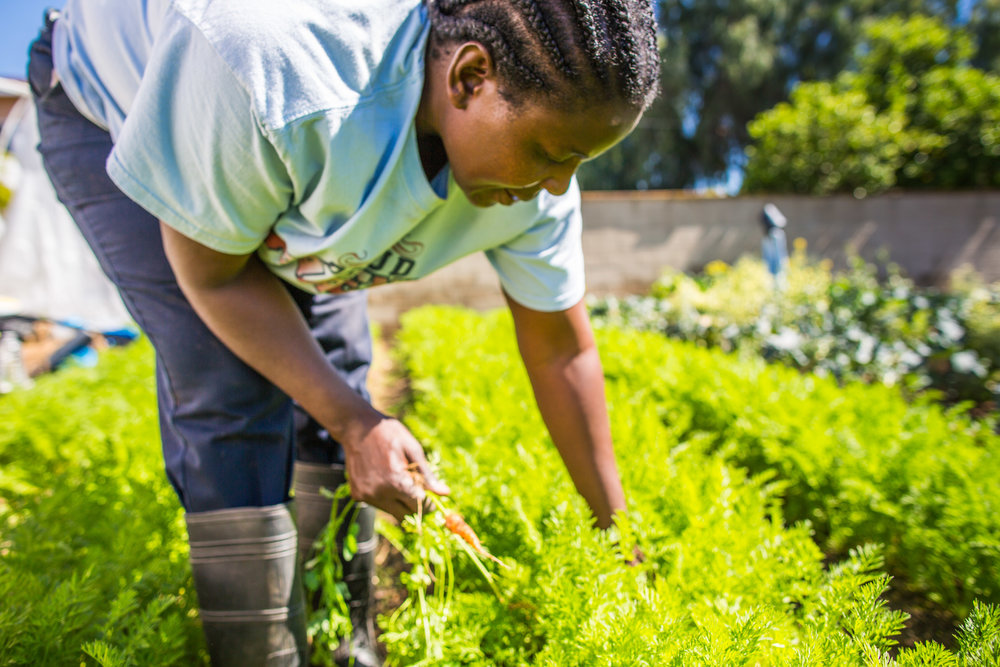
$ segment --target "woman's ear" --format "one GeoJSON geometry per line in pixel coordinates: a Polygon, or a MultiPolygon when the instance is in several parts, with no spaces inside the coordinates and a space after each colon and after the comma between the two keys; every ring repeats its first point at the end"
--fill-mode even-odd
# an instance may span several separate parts
{"type": "Polygon", "coordinates": [[[477,42],[466,42],[453,51],[447,74],[447,87],[449,100],[454,108],[465,109],[470,101],[478,95],[482,94],[487,86],[495,85],[496,77],[495,66],[489,53],[483,45],[477,42]]]}

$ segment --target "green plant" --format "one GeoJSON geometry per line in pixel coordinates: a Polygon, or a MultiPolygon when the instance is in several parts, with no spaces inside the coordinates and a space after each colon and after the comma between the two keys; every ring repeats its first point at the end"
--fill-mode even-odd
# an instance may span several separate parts
{"type": "Polygon", "coordinates": [[[844,71],[834,81],[801,83],[792,91],[790,100],[758,115],[747,127],[753,142],[748,148],[744,190],[820,194],[847,192],[861,197],[895,187],[949,189],[997,187],[1000,177],[1000,76],[973,68],[969,63],[974,52],[970,35],[960,28],[951,28],[939,19],[917,14],[891,17],[868,22],[853,70],[844,71]]]}
{"type": "Polygon", "coordinates": [[[338,647],[341,637],[350,637],[353,629],[349,607],[349,592],[344,581],[344,562],[352,559],[357,552],[357,536],[359,528],[355,521],[357,506],[350,498],[350,486],[346,483],[333,490],[321,488],[321,493],[333,501],[330,520],[318,536],[315,556],[303,565],[303,582],[310,599],[315,600],[315,608],[310,610],[307,632],[311,640],[313,664],[332,665],[333,652],[338,647]],[[339,550],[336,537],[345,523],[350,527],[339,550]]]}
{"type": "Polygon", "coordinates": [[[504,598],[498,587],[496,577],[484,564],[483,557],[504,564],[488,553],[479,542],[477,537],[447,500],[428,491],[428,496],[436,512],[425,514],[422,507],[416,514],[406,517],[401,524],[379,523],[379,530],[402,555],[409,569],[401,575],[401,582],[410,595],[385,622],[388,629],[382,639],[399,649],[392,662],[409,665],[439,665],[451,651],[448,645],[449,623],[453,621],[456,590],[466,589],[484,581],[498,603],[504,604],[504,598]],[[461,582],[457,581],[454,555],[457,545],[482,578],[461,582]]]}
{"type": "MultiPolygon", "coordinates": [[[[456,501],[492,550],[510,566],[499,580],[501,603],[466,564],[456,564],[448,621],[434,628],[439,647],[435,664],[532,665],[865,664],[890,662],[905,614],[889,609],[881,596],[889,581],[882,567],[919,575],[922,583],[954,600],[953,575],[978,560],[986,569],[975,575],[976,586],[992,587],[997,560],[988,542],[995,531],[991,498],[997,497],[989,433],[927,404],[914,409],[889,388],[836,383],[640,333],[608,330],[599,332],[617,449],[630,508],[620,528],[641,546],[646,560],[631,566],[630,538],[593,529],[588,509],[577,496],[531,404],[527,381],[517,361],[509,317],[438,308],[410,311],[397,338],[414,392],[405,418],[415,434],[440,457],[440,472],[452,481],[456,501]],[[864,425],[887,410],[913,411],[909,428],[893,437],[894,413],[866,431],[864,425]],[[823,553],[811,537],[814,531],[845,560],[825,569],[823,553]],[[928,516],[950,502],[963,508],[939,526],[928,516]],[[941,484],[925,503],[922,493],[904,494],[919,484],[941,484]],[[902,475],[926,451],[941,460],[902,475]],[[940,437],[955,438],[963,429],[968,439],[945,453],[940,437]],[[956,489],[948,471],[965,470],[969,483],[956,489]],[[917,446],[909,445],[922,428],[930,432],[917,446]],[[963,463],[980,446],[982,454],[963,463]]],[[[411,600],[403,613],[381,618],[392,664],[420,660],[411,600]]],[[[958,660],[988,647],[999,630],[991,616],[969,614],[977,643],[954,652],[925,645],[898,650],[900,662],[937,653],[958,660]]]]}
{"type": "Polygon", "coordinates": [[[808,259],[803,241],[796,240],[783,288],[778,290],[760,258],[743,257],[732,268],[718,261],[707,266],[703,274],[691,276],[678,272],[668,272],[652,287],[651,296],[591,301],[591,314],[596,324],[658,331],[671,337],[729,351],[740,350],[823,376],[902,386],[912,392],[931,390],[949,405],[967,401],[987,408],[996,400],[1000,385],[1000,287],[985,284],[970,271],[956,272],[951,291],[917,287],[891,264],[883,269],[853,257],[847,270],[834,274],[828,262],[808,259]]]}
{"type": "Polygon", "coordinates": [[[0,397],[0,525],[4,526],[0,555],[0,665],[79,664],[89,659],[103,665],[189,665],[206,663],[192,588],[181,508],[162,471],[158,442],[151,348],[146,341],[105,352],[97,369],[76,368],[38,378],[34,387],[0,397]]]}

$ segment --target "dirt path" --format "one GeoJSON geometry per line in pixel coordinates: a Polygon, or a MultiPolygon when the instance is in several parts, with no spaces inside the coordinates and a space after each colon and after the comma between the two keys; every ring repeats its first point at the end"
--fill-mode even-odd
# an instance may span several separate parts
{"type": "MultiPolygon", "coordinates": [[[[380,335],[373,337],[373,359],[368,378],[368,386],[374,407],[387,414],[399,417],[399,409],[405,400],[407,389],[406,383],[393,359],[391,336],[387,337],[383,331],[380,335]]],[[[395,611],[406,597],[406,592],[399,582],[399,574],[406,569],[405,563],[398,551],[384,539],[380,538],[375,558],[376,562],[377,585],[374,594],[374,610],[376,617],[381,614],[388,615],[395,611]]],[[[384,520],[394,523],[395,521],[391,516],[380,511],[379,515],[384,520]]],[[[380,652],[385,658],[385,649],[380,646],[380,652]]]]}
{"type": "Polygon", "coordinates": [[[372,398],[372,405],[379,410],[389,415],[398,416],[399,408],[406,396],[406,382],[397,368],[393,358],[392,341],[384,333],[373,337],[373,358],[368,377],[368,388],[372,398]]]}

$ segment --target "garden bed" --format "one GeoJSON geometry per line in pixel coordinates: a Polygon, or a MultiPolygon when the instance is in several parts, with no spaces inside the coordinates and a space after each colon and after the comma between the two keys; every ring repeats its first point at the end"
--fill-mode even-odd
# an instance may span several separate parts
{"type": "MultiPolygon", "coordinates": [[[[655,336],[608,330],[600,334],[619,457],[632,507],[631,526],[648,558],[641,568],[629,568],[614,560],[615,546],[578,530],[586,515],[535,414],[504,316],[485,318],[449,309],[408,314],[398,338],[415,394],[406,419],[420,439],[437,452],[458,503],[487,543],[520,567],[507,601],[518,613],[482,616],[491,593],[482,586],[460,599],[448,622],[436,621],[442,637],[428,651],[444,664],[491,649],[495,664],[639,664],[760,662],[782,664],[810,655],[811,664],[855,664],[896,653],[905,615],[888,609],[880,595],[887,585],[885,566],[963,622],[950,644],[960,657],[969,653],[972,635],[996,652],[997,610],[980,602],[996,600],[995,497],[995,435],[966,417],[928,403],[910,404],[894,389],[816,378],[749,358],[710,352],[655,336]],[[922,457],[922,447],[943,463],[907,467],[905,463],[922,457]],[[740,626],[755,638],[739,648],[728,643],[740,626]],[[739,624],[750,617],[767,627],[758,636],[739,624]],[[513,637],[536,637],[536,645],[515,649],[513,637]],[[828,429],[837,437],[804,440],[802,436],[828,429]],[[468,342],[461,350],[446,342],[458,339],[468,342]],[[966,482],[949,485],[961,469],[966,482]],[[824,552],[839,556],[824,566],[824,552]]],[[[405,646],[411,661],[420,655],[417,617],[386,621],[391,652],[405,646]]],[[[957,658],[938,643],[916,642],[913,649],[897,651],[900,663],[935,654],[941,665],[957,658]]],[[[475,590],[476,572],[466,572],[470,588],[475,590]]]]}
{"type": "MultiPolygon", "coordinates": [[[[408,314],[393,341],[410,390],[402,415],[454,490],[452,501],[504,566],[489,565],[495,591],[454,540],[433,542],[437,560],[425,561],[418,536],[384,521],[380,529],[398,548],[382,547],[379,597],[382,637],[391,664],[477,665],[710,664],[997,664],[1000,642],[996,436],[986,423],[928,401],[908,402],[896,388],[839,382],[765,363],[749,354],[727,354],[653,334],[609,329],[599,331],[616,444],[631,510],[618,531],[595,531],[537,415],[505,313],[482,315],[454,309],[422,309],[408,314]],[[958,622],[954,635],[934,622],[935,635],[923,634],[895,604],[928,599],[958,622]],[[415,562],[442,566],[451,562],[453,587],[447,599],[412,575],[415,562]],[[891,574],[904,584],[907,597],[888,595],[891,574]],[[635,544],[646,554],[643,563],[629,565],[635,544]]],[[[162,472],[154,407],[151,350],[144,341],[104,353],[96,369],[73,368],[37,379],[35,388],[0,397],[0,515],[4,528],[0,552],[0,652],[7,664],[204,665],[180,510],[162,472]]],[[[384,408],[400,393],[373,388],[384,408]]],[[[382,365],[372,377],[399,379],[382,365]]]]}
{"type": "Polygon", "coordinates": [[[696,276],[667,270],[646,295],[592,300],[590,306],[595,323],[661,333],[668,337],[726,351],[742,350],[817,375],[900,387],[909,394],[926,393],[949,405],[960,405],[982,416],[994,412],[1000,390],[1000,285],[987,284],[968,268],[953,273],[949,290],[918,287],[893,264],[869,264],[855,257],[848,271],[834,272],[830,261],[809,259],[803,239],[797,239],[787,269],[776,281],[760,259],[748,256],[731,265],[714,261],[696,276]]]}

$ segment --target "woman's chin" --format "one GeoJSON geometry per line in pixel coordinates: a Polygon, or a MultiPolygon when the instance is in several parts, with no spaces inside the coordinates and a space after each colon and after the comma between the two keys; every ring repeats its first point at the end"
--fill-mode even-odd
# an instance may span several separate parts
{"type": "Polygon", "coordinates": [[[491,189],[484,189],[464,193],[471,204],[476,207],[485,208],[490,207],[503,202],[498,196],[498,191],[491,189]]]}

